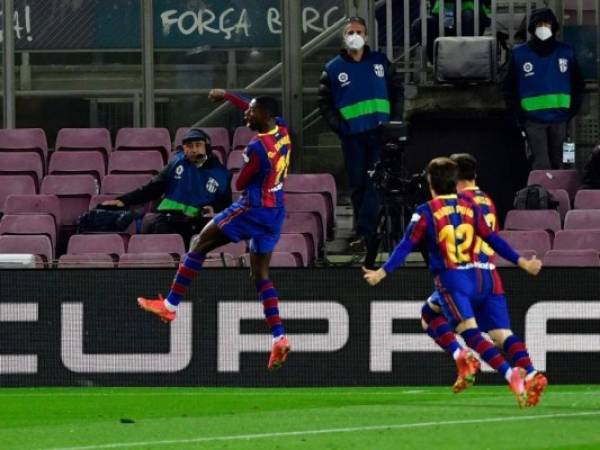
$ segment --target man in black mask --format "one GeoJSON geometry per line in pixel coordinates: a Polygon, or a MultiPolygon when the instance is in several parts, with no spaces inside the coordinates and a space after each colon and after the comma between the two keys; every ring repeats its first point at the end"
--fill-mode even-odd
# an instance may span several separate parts
{"type": "Polygon", "coordinates": [[[514,48],[511,57],[510,67],[505,84],[505,90],[507,105],[511,110],[521,130],[527,138],[531,151],[532,169],[560,169],[562,161],[562,147],[566,137],[568,121],[576,115],[581,105],[585,84],[572,47],[556,39],[559,24],[552,10],[548,8],[540,8],[532,11],[528,27],[531,38],[528,42],[514,48]]]}

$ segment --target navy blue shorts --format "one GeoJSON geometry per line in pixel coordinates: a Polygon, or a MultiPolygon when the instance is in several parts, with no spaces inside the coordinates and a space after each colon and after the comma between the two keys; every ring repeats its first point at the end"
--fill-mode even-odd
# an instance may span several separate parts
{"type": "Polygon", "coordinates": [[[273,208],[251,207],[235,202],[229,207],[215,216],[213,220],[216,224],[229,239],[234,242],[250,239],[250,250],[254,253],[268,253],[272,252],[279,239],[285,215],[285,208],[273,208]]]}
{"type": "MultiPolygon", "coordinates": [[[[496,329],[511,329],[506,299],[505,295],[494,294],[492,290],[491,275],[490,271],[481,271],[483,278],[483,288],[481,292],[456,289],[449,289],[441,286],[432,293],[428,300],[432,304],[440,307],[452,328],[462,321],[474,317],[480,330],[487,332],[496,329]],[[485,282],[488,275],[490,283],[485,282]]],[[[461,271],[465,277],[460,281],[468,283],[470,276],[466,273],[471,271],[461,271]]]]}

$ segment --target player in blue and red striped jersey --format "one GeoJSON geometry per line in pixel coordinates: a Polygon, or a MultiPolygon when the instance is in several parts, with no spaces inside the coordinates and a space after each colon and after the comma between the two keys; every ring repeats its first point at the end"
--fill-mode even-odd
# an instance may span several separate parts
{"type": "Polygon", "coordinates": [[[282,119],[277,116],[277,102],[271,97],[256,97],[249,101],[220,89],[212,89],[208,98],[213,101],[227,100],[245,111],[246,126],[259,132],[249,143],[244,151],[244,164],[236,181],[236,189],[244,192],[239,200],[213,218],[192,243],[190,252],[186,255],[178,270],[168,295],[165,299],[150,300],[143,298],[137,299],[140,307],[158,316],[164,321],[169,322],[175,319],[177,307],[185,294],[193,278],[201,268],[207,253],[227,243],[250,239],[250,259],[251,271],[259,297],[263,304],[264,315],[273,337],[273,345],[268,364],[268,369],[277,369],[286,361],[290,345],[285,335],[278,307],[278,294],[269,277],[268,269],[272,252],[278,241],[285,216],[283,184],[286,177],[290,161],[291,145],[287,127],[282,119]]]}
{"type": "MultiPolygon", "coordinates": [[[[495,267],[495,251],[480,239],[475,250],[477,260],[476,267],[479,294],[474,310],[476,320],[481,330],[487,332],[497,346],[502,349],[509,358],[513,366],[525,369],[527,373],[525,382],[527,394],[527,406],[536,406],[547,384],[547,379],[544,374],[535,370],[524,342],[512,333],[502,280],[495,267]]],[[[479,368],[479,361],[470,351],[461,347],[440,309],[440,293],[436,290],[422,307],[422,323],[425,330],[441,348],[452,355],[457,364],[458,376],[453,388],[453,392],[459,392],[473,384],[475,374],[479,368]]],[[[476,175],[477,161],[471,154],[452,154],[450,158],[457,163],[459,168],[457,190],[459,194],[469,199],[479,206],[488,225],[495,231],[499,230],[495,204],[489,196],[476,185],[476,175]]]]}
{"type": "Polygon", "coordinates": [[[419,206],[414,214],[403,238],[382,268],[373,271],[363,268],[365,281],[374,286],[404,262],[405,258],[419,242],[424,241],[428,249],[430,269],[434,276],[436,287],[441,295],[441,309],[448,322],[464,339],[468,346],[477,352],[492,367],[503,375],[520,406],[525,406],[527,400],[524,382],[524,371],[520,368],[511,368],[495,346],[483,337],[476,321],[473,307],[478,295],[478,283],[475,268],[478,235],[502,256],[531,274],[537,274],[541,268],[541,262],[535,258],[527,260],[519,255],[487,225],[479,207],[470,200],[455,193],[459,166],[448,158],[437,158],[428,163],[427,174],[432,200],[419,206]]]}

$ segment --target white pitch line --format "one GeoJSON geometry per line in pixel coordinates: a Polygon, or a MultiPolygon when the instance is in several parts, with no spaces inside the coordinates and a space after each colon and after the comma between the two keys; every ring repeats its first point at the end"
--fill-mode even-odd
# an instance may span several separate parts
{"type": "MultiPolygon", "coordinates": [[[[106,393],[96,392],[84,393],[86,392],[68,392],[46,393],[24,392],[3,392],[0,389],[0,398],[17,397],[128,397],[149,396],[147,397],[179,396],[183,397],[190,396],[228,396],[245,397],[264,396],[269,392],[230,392],[207,391],[191,392],[139,392],[135,393],[129,392],[110,392],[106,393]]],[[[406,390],[395,392],[370,392],[366,391],[352,392],[321,391],[319,392],[286,392],[285,396],[304,396],[309,397],[329,395],[338,396],[350,396],[354,397],[358,395],[367,396],[388,396],[433,394],[437,396],[445,395],[456,398],[456,394],[451,392],[438,392],[425,389],[423,390],[406,390]]],[[[574,391],[552,392],[552,396],[576,395],[589,394],[600,394],[600,390],[587,390],[583,391],[574,391]]],[[[505,396],[492,392],[480,392],[482,393],[469,392],[469,398],[478,397],[494,397],[505,396]]]]}
{"type": "Polygon", "coordinates": [[[576,413],[563,413],[527,416],[513,416],[433,422],[423,422],[403,424],[395,424],[326,429],[253,434],[226,436],[200,437],[196,438],[138,442],[106,444],[72,447],[59,447],[45,450],[93,450],[127,448],[154,446],[165,446],[179,444],[189,444],[222,441],[252,440],[259,439],[283,437],[315,435],[335,433],[346,433],[366,431],[391,430],[419,428],[434,426],[459,425],[516,421],[548,419],[571,417],[595,416],[600,415],[600,411],[592,411],[576,413]]]}

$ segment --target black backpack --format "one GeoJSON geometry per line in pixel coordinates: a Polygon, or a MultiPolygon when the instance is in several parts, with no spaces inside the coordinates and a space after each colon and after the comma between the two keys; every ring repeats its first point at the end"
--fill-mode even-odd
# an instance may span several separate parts
{"type": "Polygon", "coordinates": [[[557,209],[559,202],[554,199],[552,195],[544,186],[537,184],[526,186],[526,187],[516,192],[513,204],[514,209],[538,210],[543,209],[557,209]]]}
{"type": "Polygon", "coordinates": [[[99,205],[97,208],[84,213],[78,218],[78,224],[77,233],[102,232],[120,232],[125,231],[130,224],[135,219],[134,213],[127,209],[117,209],[99,205]]]}

